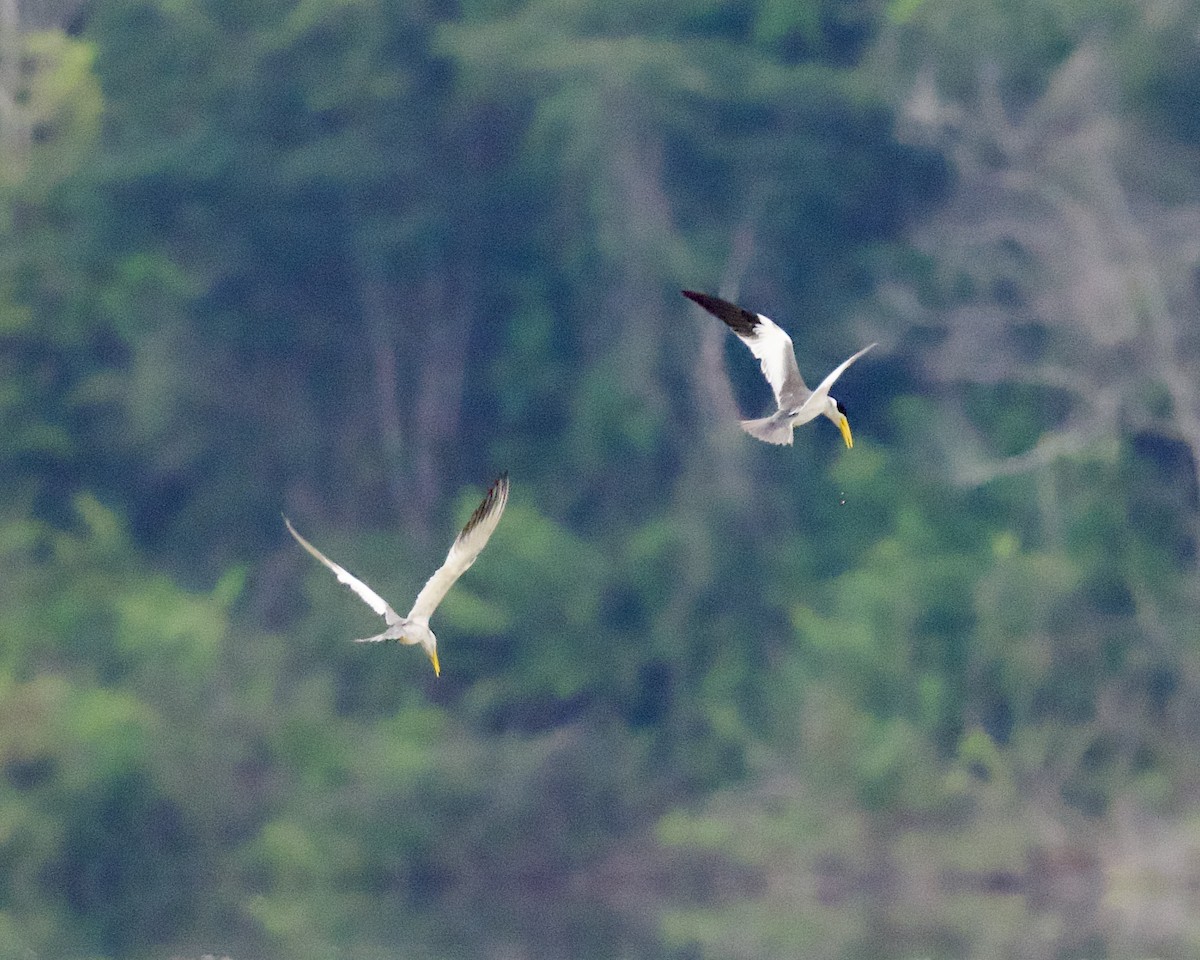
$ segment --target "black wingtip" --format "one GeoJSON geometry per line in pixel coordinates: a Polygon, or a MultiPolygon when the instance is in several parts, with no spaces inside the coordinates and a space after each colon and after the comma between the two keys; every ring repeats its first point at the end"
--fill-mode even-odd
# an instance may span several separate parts
{"type": "Polygon", "coordinates": [[[501,472],[491,486],[483,499],[473,512],[458,537],[464,537],[470,532],[491,512],[498,498],[507,497],[509,485],[509,478],[507,470],[501,472]]]}
{"type": "Polygon", "coordinates": [[[488,490],[481,508],[485,506],[495,499],[501,492],[507,490],[509,483],[509,476],[506,469],[498,475],[491,485],[488,490]]]}
{"type": "Polygon", "coordinates": [[[753,336],[759,321],[757,315],[728,301],[710,295],[689,290],[681,290],[682,294],[721,320],[737,334],[744,337],[753,336]]]}
{"type": "Polygon", "coordinates": [[[718,312],[723,302],[716,298],[704,293],[686,289],[681,291],[682,295],[700,306],[707,311],[719,316],[718,312]]]}

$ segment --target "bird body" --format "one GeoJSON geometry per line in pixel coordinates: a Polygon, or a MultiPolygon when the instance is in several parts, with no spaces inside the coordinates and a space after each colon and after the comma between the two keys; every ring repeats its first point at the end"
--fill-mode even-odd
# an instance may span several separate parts
{"type": "Polygon", "coordinates": [[[466,523],[454,541],[443,564],[429,579],[418,594],[407,616],[399,616],[389,603],[363,582],[324,555],[298,533],[285,516],[284,521],[290,533],[305,550],[334,573],[338,581],[346,585],[376,613],[384,618],[387,628],[381,634],[361,639],[356,642],[376,642],[392,640],[408,645],[419,644],[430,658],[436,675],[441,675],[437,649],[437,640],[429,625],[430,618],[451,587],[474,562],[496,528],[508,500],[509,486],[507,474],[501,474],[466,523]]]}
{"type": "Polygon", "coordinates": [[[877,344],[872,343],[847,359],[829,373],[815,390],[808,389],[799,371],[791,339],[785,331],[764,315],[753,313],[722,299],[694,291],[684,290],[683,295],[720,319],[744,342],[759,361],[764,376],[772,388],[776,401],[776,412],[763,418],[740,421],[744,430],[759,439],[769,443],[787,445],[792,444],[794,428],[823,415],[839,427],[847,447],[853,447],[853,440],[844,406],[829,395],[830,388],[848,367],[877,344]]]}

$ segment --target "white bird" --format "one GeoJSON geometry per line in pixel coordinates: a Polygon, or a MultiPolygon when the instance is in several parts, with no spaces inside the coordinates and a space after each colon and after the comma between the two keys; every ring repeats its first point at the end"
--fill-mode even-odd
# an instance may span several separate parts
{"type": "Polygon", "coordinates": [[[420,644],[431,660],[436,675],[441,675],[436,646],[437,640],[429,625],[429,619],[453,585],[474,562],[496,529],[507,502],[509,491],[508,473],[503,473],[493,484],[483,500],[472,514],[454,541],[443,564],[429,579],[418,594],[408,615],[401,618],[388,603],[364,583],[325,556],[299,534],[285,516],[287,528],[300,545],[335,574],[338,580],[350,588],[377,614],[383,617],[388,627],[383,633],[356,642],[374,642],[394,640],[404,644],[420,644]]]}
{"type": "Polygon", "coordinates": [[[828,395],[832,385],[849,366],[878,344],[873,343],[854,354],[830,372],[815,390],[809,390],[799,371],[792,342],[788,334],[765,315],[752,313],[723,299],[685,289],[682,294],[720,319],[745,343],[760,362],[763,374],[773,390],[777,406],[776,412],[764,418],[741,421],[741,427],[753,436],[768,443],[787,445],[792,444],[794,428],[823,415],[839,427],[847,448],[854,446],[845,406],[828,395]]]}

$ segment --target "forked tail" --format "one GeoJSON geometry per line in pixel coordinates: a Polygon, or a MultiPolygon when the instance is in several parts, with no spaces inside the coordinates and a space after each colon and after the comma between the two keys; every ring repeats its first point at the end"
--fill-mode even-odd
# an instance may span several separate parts
{"type": "Polygon", "coordinates": [[[791,445],[793,441],[793,429],[788,412],[780,410],[770,416],[758,419],[740,421],[742,428],[751,435],[765,442],[778,445],[791,445]]]}

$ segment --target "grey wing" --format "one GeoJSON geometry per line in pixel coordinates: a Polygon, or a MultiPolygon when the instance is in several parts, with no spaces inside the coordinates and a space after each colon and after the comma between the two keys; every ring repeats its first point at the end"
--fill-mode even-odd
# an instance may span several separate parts
{"type": "Polygon", "coordinates": [[[813,396],[820,397],[827,395],[832,386],[844,371],[853,363],[878,344],[873,342],[845,360],[826,376],[815,391],[813,391],[813,396]]]}
{"type": "Polygon", "coordinates": [[[334,573],[338,581],[346,585],[390,625],[398,622],[400,618],[387,602],[364,583],[339,565],[330,560],[299,534],[285,515],[284,520],[289,531],[299,544],[310,554],[334,573]]]}
{"type": "Polygon", "coordinates": [[[720,319],[744,342],[759,361],[764,376],[772,388],[778,407],[798,407],[807,399],[810,393],[799,371],[792,342],[788,334],[766,316],[753,313],[717,297],[685,290],[683,294],[720,319]]]}
{"type": "Polygon", "coordinates": [[[453,585],[474,562],[496,529],[507,502],[509,491],[508,473],[503,473],[494,483],[483,500],[472,514],[455,540],[443,564],[429,579],[419,593],[409,614],[409,618],[427,621],[453,585]]]}

